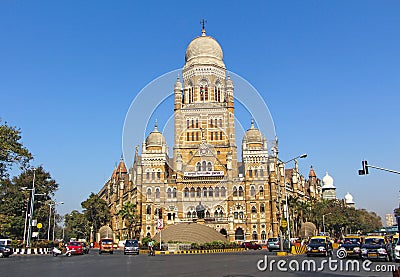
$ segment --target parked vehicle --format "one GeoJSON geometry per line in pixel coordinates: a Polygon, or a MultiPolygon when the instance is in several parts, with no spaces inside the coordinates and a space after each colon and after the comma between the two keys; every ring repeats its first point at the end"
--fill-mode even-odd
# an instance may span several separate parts
{"type": "Polygon", "coordinates": [[[251,242],[252,241],[248,242],[243,242],[242,246],[246,249],[249,250],[249,249],[258,250],[262,249],[262,246],[259,244],[255,242],[251,242]]]}
{"type": "Polygon", "coordinates": [[[139,244],[138,240],[126,240],[124,246],[124,255],[130,254],[134,254],[139,255],[139,244]]]}
{"type": "Polygon", "coordinates": [[[5,241],[1,241],[0,244],[0,258],[7,257],[8,257],[13,254],[13,251],[11,247],[5,243],[3,242],[5,241]]]}
{"type": "Polygon", "coordinates": [[[357,235],[349,235],[344,237],[342,242],[339,246],[337,253],[338,258],[353,257],[360,258],[361,256],[361,252],[362,240],[361,236],[357,235]],[[341,251],[346,251],[344,252],[341,251]]]}
{"type": "Polygon", "coordinates": [[[329,237],[325,236],[313,236],[315,237],[311,237],[310,241],[307,247],[307,251],[306,252],[307,256],[318,255],[328,256],[332,256],[333,254],[333,249],[332,244],[329,237]]]}
{"type": "Polygon", "coordinates": [[[106,253],[114,254],[113,253],[114,247],[114,243],[112,238],[104,238],[100,240],[100,243],[99,254],[106,253]]]}
{"type": "Polygon", "coordinates": [[[362,259],[373,259],[378,260],[391,261],[392,259],[392,244],[388,241],[386,237],[382,236],[367,236],[364,241],[364,243],[361,248],[361,255],[362,259]]]}

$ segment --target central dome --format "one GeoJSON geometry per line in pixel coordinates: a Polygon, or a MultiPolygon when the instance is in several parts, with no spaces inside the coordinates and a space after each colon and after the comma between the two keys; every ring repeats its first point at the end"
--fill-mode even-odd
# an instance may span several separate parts
{"type": "Polygon", "coordinates": [[[218,42],[212,37],[205,34],[204,30],[202,36],[197,37],[191,41],[186,50],[185,59],[186,65],[199,64],[216,65],[224,68],[223,58],[223,54],[222,49],[218,42]]]}

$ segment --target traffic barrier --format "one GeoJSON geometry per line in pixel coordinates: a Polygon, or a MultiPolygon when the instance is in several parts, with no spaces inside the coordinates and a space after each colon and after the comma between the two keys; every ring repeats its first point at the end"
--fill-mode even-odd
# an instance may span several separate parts
{"type": "Polygon", "coordinates": [[[305,254],[307,250],[307,248],[304,244],[303,246],[292,246],[291,251],[292,254],[298,255],[305,254]]]}
{"type": "Polygon", "coordinates": [[[22,255],[42,255],[51,253],[51,249],[49,248],[13,248],[13,254],[22,255]]]}
{"type": "MultiPolygon", "coordinates": [[[[163,255],[190,254],[205,254],[218,253],[237,252],[241,252],[246,250],[243,248],[238,248],[236,249],[220,249],[200,250],[188,250],[168,251],[162,251],[156,250],[155,253],[157,255],[163,255]]],[[[148,250],[140,250],[140,254],[148,254],[148,250]]]]}

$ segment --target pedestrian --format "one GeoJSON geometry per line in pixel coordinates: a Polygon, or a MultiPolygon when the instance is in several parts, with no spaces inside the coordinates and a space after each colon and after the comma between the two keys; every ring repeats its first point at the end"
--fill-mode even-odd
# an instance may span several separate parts
{"type": "Polygon", "coordinates": [[[149,256],[154,256],[154,249],[153,251],[154,244],[154,240],[150,240],[149,244],[148,242],[149,256]]]}

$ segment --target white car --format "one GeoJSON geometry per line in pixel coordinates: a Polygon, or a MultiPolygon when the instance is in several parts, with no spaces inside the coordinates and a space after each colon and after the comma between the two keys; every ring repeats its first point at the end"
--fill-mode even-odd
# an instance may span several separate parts
{"type": "Polygon", "coordinates": [[[399,240],[396,245],[394,251],[394,255],[393,255],[396,262],[400,262],[400,240],[399,240]]]}

